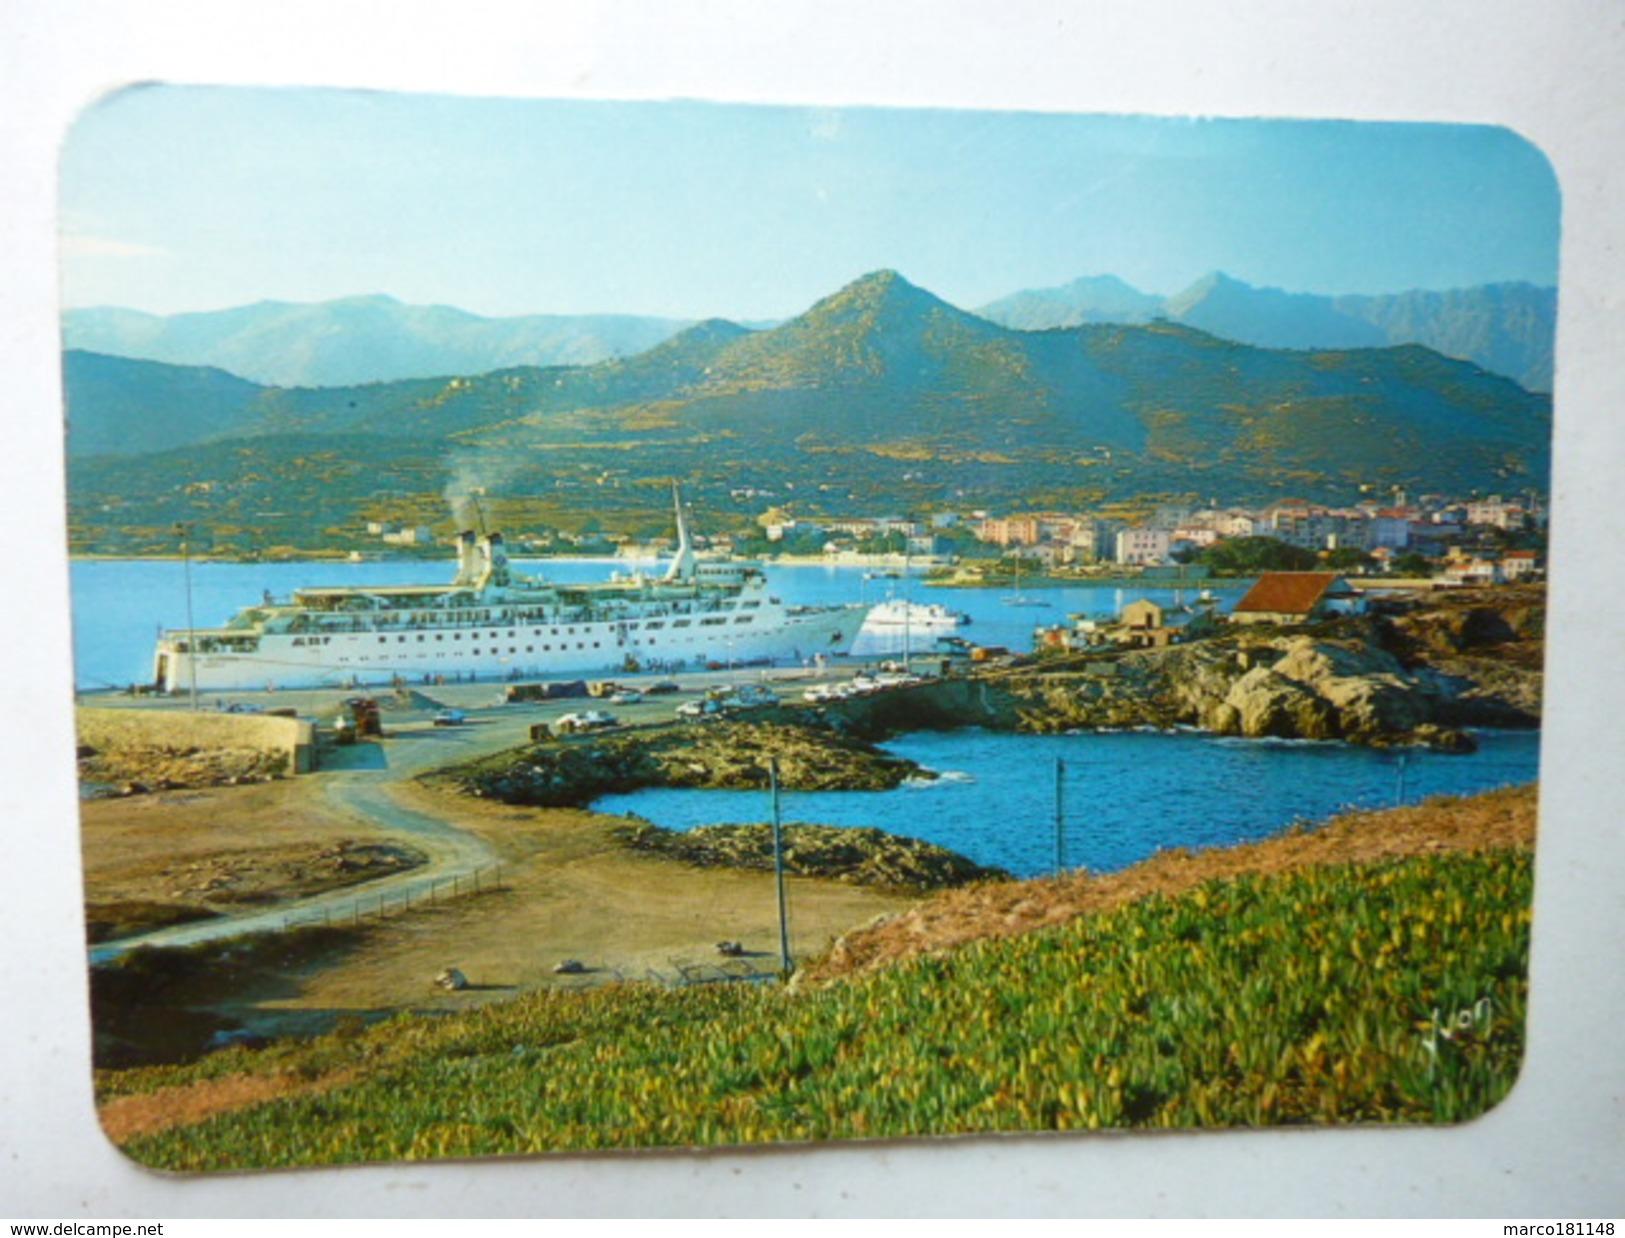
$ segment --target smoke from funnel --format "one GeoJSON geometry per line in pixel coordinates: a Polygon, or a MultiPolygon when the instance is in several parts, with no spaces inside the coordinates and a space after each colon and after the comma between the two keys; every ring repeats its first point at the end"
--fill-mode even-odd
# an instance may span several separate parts
{"type": "Polygon", "coordinates": [[[513,482],[523,470],[522,462],[511,452],[501,452],[495,449],[469,449],[454,452],[447,457],[445,464],[447,476],[443,494],[459,531],[471,529],[488,533],[483,517],[490,511],[485,495],[511,490],[513,482]]]}

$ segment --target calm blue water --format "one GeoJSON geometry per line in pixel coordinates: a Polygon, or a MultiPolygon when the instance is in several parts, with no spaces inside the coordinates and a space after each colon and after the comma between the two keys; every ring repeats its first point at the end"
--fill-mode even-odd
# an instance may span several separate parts
{"type": "MultiPolygon", "coordinates": [[[[1056,859],[1055,761],[1063,760],[1064,866],[1103,871],[1122,869],[1164,848],[1225,846],[1271,836],[1298,820],[1319,821],[1347,807],[1384,807],[1446,793],[1461,794],[1533,781],[1537,777],[1538,733],[1480,732],[1480,751],[1467,756],[1370,750],[1341,744],[1220,739],[1196,733],[1127,733],[1027,736],[970,731],[916,734],[885,747],[945,776],[887,792],[783,793],[783,821],[873,827],[930,841],[1024,877],[1054,872],[1056,859]]],[[[771,814],[767,792],[649,790],[601,799],[593,806],[608,813],[634,813],[667,828],[686,830],[705,824],[762,822],[771,814]]]]}
{"type": "MultiPolygon", "coordinates": [[[[181,561],[89,560],[71,563],[76,685],[87,690],[150,680],[155,637],[160,628],[181,629],[187,626],[187,587],[181,561]]],[[[282,599],[299,587],[449,582],[455,570],[451,561],[303,562],[273,564],[192,563],[191,594],[196,627],[219,626],[245,607],[260,602],[265,590],[282,599]]],[[[930,588],[914,580],[907,585],[907,596],[916,601],[937,602],[972,615],[973,623],[956,634],[980,643],[1002,645],[1022,653],[1032,648],[1034,626],[1063,622],[1069,613],[1115,613],[1135,598],[1150,597],[1164,604],[1193,596],[1188,592],[1090,587],[1022,590],[1052,603],[1046,607],[1013,607],[1003,604],[1000,591],[930,588]]],[[[785,600],[798,604],[879,603],[904,582],[887,580],[865,581],[863,568],[814,565],[768,565],[769,581],[785,600]]],[[[633,563],[597,560],[517,561],[520,570],[566,582],[606,579],[613,570],[631,570],[633,563]]],[[[876,638],[865,633],[853,650],[858,654],[900,652],[904,636],[895,630],[876,638]]],[[[914,652],[929,651],[933,638],[912,632],[909,643],[914,652]]],[[[1232,589],[1220,595],[1226,606],[1240,596],[1232,589]]]]}

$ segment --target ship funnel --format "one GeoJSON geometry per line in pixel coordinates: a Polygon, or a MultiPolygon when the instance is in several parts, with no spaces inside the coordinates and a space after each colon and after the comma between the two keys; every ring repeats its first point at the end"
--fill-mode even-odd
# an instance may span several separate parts
{"type": "Polygon", "coordinates": [[[483,583],[504,586],[510,583],[510,571],[503,537],[500,532],[493,532],[483,539],[483,546],[486,565],[483,583]]]}
{"type": "Polygon", "coordinates": [[[668,581],[674,581],[690,579],[695,575],[695,555],[688,529],[678,486],[674,483],[673,490],[678,540],[678,544],[674,558],[664,577],[668,581]]]}
{"type": "Polygon", "coordinates": [[[461,531],[457,537],[458,559],[458,570],[453,583],[458,586],[472,586],[478,581],[479,567],[477,559],[476,535],[472,529],[461,531]]]}

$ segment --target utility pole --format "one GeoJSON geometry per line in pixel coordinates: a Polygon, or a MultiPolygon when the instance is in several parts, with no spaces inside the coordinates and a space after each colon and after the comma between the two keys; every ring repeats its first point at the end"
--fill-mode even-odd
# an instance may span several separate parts
{"type": "Polygon", "coordinates": [[[902,591],[904,611],[904,636],[903,649],[904,675],[912,671],[910,577],[911,565],[911,547],[908,529],[909,521],[905,515],[905,526],[903,534],[905,540],[902,591]]]}
{"type": "Polygon", "coordinates": [[[1061,875],[1065,868],[1064,843],[1064,781],[1065,763],[1063,758],[1055,758],[1054,790],[1055,844],[1055,868],[1057,877],[1061,875]]]}
{"type": "Polygon", "coordinates": [[[190,709],[196,713],[198,706],[196,663],[197,656],[192,589],[190,571],[189,540],[192,525],[186,523],[176,523],[175,530],[180,539],[180,544],[183,561],[183,576],[185,585],[187,624],[187,658],[190,693],[190,709]]]}
{"type": "Polygon", "coordinates": [[[778,763],[776,758],[770,758],[768,764],[771,799],[771,824],[781,948],[781,975],[787,979],[794,968],[789,943],[782,829],[780,806],[780,792],[778,763]]]}

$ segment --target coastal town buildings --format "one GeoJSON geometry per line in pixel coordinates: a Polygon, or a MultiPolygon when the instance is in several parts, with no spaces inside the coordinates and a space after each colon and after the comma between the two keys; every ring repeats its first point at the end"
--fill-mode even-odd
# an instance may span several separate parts
{"type": "Polygon", "coordinates": [[[1543,570],[1538,552],[1533,550],[1508,550],[1500,560],[1503,578],[1509,582],[1532,579],[1542,574],[1543,570]]]}
{"type": "MultiPolygon", "coordinates": [[[[820,537],[826,553],[852,555],[872,551],[875,540],[899,534],[908,539],[908,552],[922,559],[976,553],[966,548],[980,545],[987,556],[1016,556],[1051,567],[1084,568],[1107,564],[1141,571],[1191,562],[1208,548],[1231,539],[1266,537],[1320,555],[1346,551],[1369,557],[1363,564],[1346,557],[1335,565],[1347,571],[1369,571],[1408,553],[1439,561],[1455,549],[1495,563],[1495,579],[1527,579],[1540,573],[1537,547],[1546,514],[1540,497],[1529,493],[1512,498],[1426,494],[1413,498],[1401,487],[1373,485],[1365,488],[1373,497],[1342,507],[1289,496],[1255,508],[1237,505],[1197,507],[1165,502],[1136,517],[1120,508],[1101,511],[1032,511],[938,510],[916,519],[888,516],[805,519],[772,507],[758,521],[769,542],[820,537]]],[[[1458,564],[1438,574],[1449,581],[1489,579],[1492,569],[1458,564]]]]}

